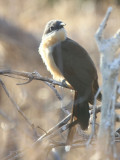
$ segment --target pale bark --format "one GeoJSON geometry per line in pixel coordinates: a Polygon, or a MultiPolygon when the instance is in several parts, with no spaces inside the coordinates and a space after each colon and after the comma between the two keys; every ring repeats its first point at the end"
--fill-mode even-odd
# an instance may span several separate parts
{"type": "Polygon", "coordinates": [[[100,51],[101,55],[101,64],[100,64],[102,75],[102,103],[101,118],[99,130],[98,135],[98,151],[100,152],[99,157],[100,160],[103,155],[106,157],[110,157],[117,158],[117,156],[115,150],[115,139],[114,135],[115,127],[115,110],[116,96],[116,92],[118,76],[118,71],[120,67],[120,58],[115,59],[115,54],[118,49],[120,46],[120,31],[119,31],[112,37],[108,39],[104,39],[103,36],[103,30],[105,29],[107,21],[112,10],[111,6],[110,8],[108,8],[106,15],[99,28],[95,36],[99,51],[100,51]]]}

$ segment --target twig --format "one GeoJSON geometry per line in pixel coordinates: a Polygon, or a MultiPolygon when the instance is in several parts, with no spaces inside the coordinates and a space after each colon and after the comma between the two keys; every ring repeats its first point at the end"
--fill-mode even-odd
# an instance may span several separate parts
{"type": "Polygon", "coordinates": [[[33,79],[34,78],[29,78],[28,81],[27,81],[23,83],[18,83],[15,85],[24,85],[30,83],[33,79]]]}
{"type": "MultiPolygon", "coordinates": [[[[49,139],[50,138],[56,135],[57,135],[58,132],[62,133],[64,131],[70,127],[70,126],[71,125],[66,123],[70,120],[71,114],[70,114],[66,117],[60,122],[55,126],[49,130],[39,138],[38,139],[36,142],[38,142],[39,140],[39,142],[43,140],[46,136],[47,139],[49,135],[50,135],[49,139]]],[[[95,112],[98,113],[101,111],[101,106],[97,107],[99,108],[96,108],[95,112]]],[[[120,108],[120,103],[117,103],[116,105],[116,109],[120,108]]],[[[93,114],[93,112],[90,113],[93,114]]]]}
{"type": "MultiPolygon", "coordinates": [[[[45,84],[46,84],[52,89],[59,100],[62,101],[62,98],[53,84],[54,83],[50,83],[46,81],[45,80],[45,84]]],[[[41,75],[37,72],[36,71],[37,75],[39,75],[39,76],[41,75]]]]}
{"type": "Polygon", "coordinates": [[[39,129],[42,131],[46,134],[47,134],[46,130],[45,130],[39,126],[35,127],[39,129]]]}
{"type": "Polygon", "coordinates": [[[23,150],[15,150],[17,151],[12,151],[12,153],[11,153],[6,156],[2,158],[2,156],[1,158],[0,156],[1,160],[16,160],[18,158],[22,158],[24,154],[23,155],[23,150]]]}
{"type": "MultiPolygon", "coordinates": [[[[11,160],[15,160],[17,158],[22,158],[25,153],[29,151],[29,149],[33,148],[34,146],[35,148],[35,145],[41,142],[42,142],[43,138],[45,140],[50,139],[56,136],[57,134],[58,136],[59,131],[61,133],[73,125],[75,125],[75,123],[77,123],[78,122],[74,122],[74,124],[70,124],[71,123],[67,124],[66,124],[69,120],[71,115],[69,115],[54,127],[50,129],[47,133],[43,134],[40,138],[36,139],[38,140],[36,141],[30,146],[26,148],[12,157],[11,160]]],[[[62,145],[62,144],[66,145],[64,144],[66,143],[61,143],[61,145],[59,144],[59,146],[63,146],[62,145]]],[[[55,147],[56,146],[53,147],[51,147],[51,149],[55,147]]],[[[56,147],[57,146],[58,146],[57,144],[56,147]]]]}
{"type": "Polygon", "coordinates": [[[4,74],[4,76],[16,79],[24,80],[28,80],[28,78],[17,77],[17,76],[12,75],[4,74]]]}
{"type": "Polygon", "coordinates": [[[95,129],[96,115],[96,108],[97,98],[101,90],[100,88],[99,88],[94,98],[93,111],[92,125],[92,130],[89,138],[86,144],[87,146],[91,143],[92,139],[95,134],[95,129]]]}
{"type": "Polygon", "coordinates": [[[63,98],[61,96],[58,92],[57,90],[53,85],[53,84],[46,82],[45,82],[54,92],[57,97],[61,102],[63,98]]]}
{"type": "Polygon", "coordinates": [[[2,115],[2,117],[6,118],[4,119],[10,122],[14,122],[13,121],[1,108],[0,111],[0,115],[2,115]]]}
{"type": "MultiPolygon", "coordinates": [[[[69,115],[60,122],[55,126],[49,130],[39,138],[37,138],[39,139],[35,142],[40,141],[44,138],[50,135],[51,135],[57,131],[58,131],[58,129],[67,124],[68,121],[70,120],[71,114],[69,115]]],[[[65,126],[64,128],[61,129],[64,130],[65,130],[65,126]]],[[[67,127],[66,126],[66,128],[67,128],[67,127]]],[[[61,132],[62,132],[62,131],[61,130],[61,132]]]]}
{"type": "Polygon", "coordinates": [[[6,87],[2,80],[0,78],[0,83],[6,94],[12,103],[15,108],[16,110],[17,108],[17,110],[20,114],[25,120],[28,124],[34,131],[35,132],[36,132],[33,124],[31,124],[31,123],[27,118],[23,112],[22,112],[20,108],[13,99],[10,95],[7,89],[6,88],[6,87]]]}
{"type": "MultiPolygon", "coordinates": [[[[60,101],[61,99],[62,101],[62,99],[57,91],[54,87],[53,85],[58,85],[66,88],[70,88],[63,83],[59,82],[58,82],[54,80],[48,78],[42,77],[39,73],[35,72],[32,73],[28,72],[21,72],[9,70],[0,70],[0,74],[3,75],[7,75],[5,74],[11,75],[15,75],[19,77],[23,76],[24,77],[28,78],[30,80],[26,83],[30,83],[33,80],[41,80],[43,81],[53,89],[60,101]]],[[[57,133],[61,133],[67,129],[71,126],[71,124],[67,124],[68,120],[69,121],[71,114],[69,115],[59,123],[44,134],[39,138],[35,142],[32,146],[33,146],[37,143],[42,141],[44,139],[50,139],[57,135],[59,134],[57,133]]],[[[94,112],[93,120],[94,124],[92,128],[92,132],[90,137],[89,138],[87,143],[89,144],[91,141],[94,134],[95,128],[95,114],[101,111],[101,107],[99,107],[95,108],[96,104],[96,100],[95,103],[93,107],[92,106],[93,110],[92,108],[91,113],[92,115],[94,112]]],[[[6,88],[3,82],[1,80],[0,82],[5,91],[7,95],[10,99],[11,101],[20,113],[29,124],[32,128],[34,127],[25,116],[21,111],[19,107],[14,101],[11,97],[6,89],[6,88]]],[[[116,108],[120,108],[120,104],[118,104],[117,103],[116,108]]],[[[83,144],[84,147],[87,144],[83,144]]],[[[25,83],[27,82],[23,83],[21,84],[27,84],[25,83]]],[[[81,144],[79,145],[78,143],[78,146],[81,146],[81,144]]],[[[76,149],[76,146],[75,147],[76,149]]]]}
{"type": "Polygon", "coordinates": [[[65,83],[59,82],[55,80],[49,78],[43,77],[39,74],[36,72],[31,72],[33,73],[27,72],[21,72],[13,70],[5,69],[4,70],[0,70],[0,75],[5,75],[3,74],[7,75],[5,74],[11,74],[24,77],[34,80],[39,80],[48,82],[53,84],[56,85],[71,89],[71,88],[66,85],[65,83]]]}
{"type": "Polygon", "coordinates": [[[104,39],[102,39],[103,35],[103,31],[105,28],[110,15],[112,11],[112,7],[109,7],[105,16],[105,17],[99,27],[96,33],[95,37],[97,42],[98,42],[102,40],[104,39]]]}
{"type": "MultiPolygon", "coordinates": [[[[103,106],[100,106],[96,107],[95,113],[96,112],[97,113],[101,112],[101,107],[103,106]]],[[[116,103],[115,106],[116,111],[118,109],[120,109],[120,103],[116,103]]],[[[90,106],[89,110],[90,108],[90,114],[93,114],[94,110],[93,112],[93,106],[90,106]]]]}
{"type": "MultiPolygon", "coordinates": [[[[22,76],[28,78],[28,81],[27,81],[23,83],[17,83],[17,85],[24,85],[29,83],[33,80],[40,80],[45,82],[45,84],[47,84],[53,91],[59,100],[62,101],[62,98],[55,87],[52,85],[58,85],[66,88],[70,88],[64,83],[63,83],[56,81],[55,80],[43,77],[37,72],[36,71],[31,73],[29,72],[22,72],[10,70],[8,69],[9,70],[5,69],[7,70],[0,70],[0,74],[3,75],[13,78],[20,79],[21,79],[23,78],[13,76],[15,75],[18,76],[22,76]]],[[[26,80],[26,79],[22,79],[24,80],[26,80]]]]}

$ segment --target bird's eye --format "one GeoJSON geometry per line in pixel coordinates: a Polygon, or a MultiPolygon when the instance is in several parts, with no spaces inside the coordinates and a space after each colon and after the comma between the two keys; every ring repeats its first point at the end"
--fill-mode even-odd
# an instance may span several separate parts
{"type": "Polygon", "coordinates": [[[51,28],[50,26],[50,31],[53,31],[54,29],[53,25],[51,28]]]}

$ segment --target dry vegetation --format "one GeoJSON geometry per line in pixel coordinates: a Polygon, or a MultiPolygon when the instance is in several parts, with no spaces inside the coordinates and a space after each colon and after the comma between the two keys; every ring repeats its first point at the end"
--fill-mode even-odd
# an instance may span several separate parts
{"type": "MultiPolygon", "coordinates": [[[[26,71],[31,72],[36,71],[40,73],[41,75],[51,77],[51,76],[47,71],[38,53],[38,48],[44,27],[47,22],[52,19],[60,19],[67,24],[66,29],[69,36],[70,37],[78,42],[85,47],[94,61],[97,67],[99,75],[99,81],[101,84],[101,75],[99,69],[99,53],[95,42],[94,35],[103,17],[108,6],[113,6],[114,11],[108,23],[106,37],[111,35],[120,27],[120,6],[116,3],[109,0],[106,2],[102,1],[100,2],[96,0],[95,1],[89,0],[84,2],[79,0],[40,0],[0,0],[0,69],[12,69],[20,71],[26,71]]],[[[54,160],[56,156],[56,160],[66,160],[78,160],[89,159],[95,151],[95,147],[87,149],[83,147],[72,150],[68,153],[64,152],[64,147],[57,147],[57,152],[51,152],[47,147],[49,142],[44,140],[44,144],[38,144],[34,147],[29,149],[21,158],[15,157],[20,151],[24,151],[34,143],[37,137],[41,136],[45,132],[39,128],[41,128],[46,131],[55,125],[67,115],[61,110],[61,101],[59,101],[52,89],[49,88],[44,82],[35,80],[28,84],[24,85],[16,85],[16,83],[21,83],[25,82],[24,80],[11,78],[3,76],[0,76],[7,88],[7,89],[11,96],[20,107],[23,112],[32,124],[34,124],[36,132],[27,123],[20,114],[14,107],[5,93],[2,87],[0,85],[0,145],[1,143],[0,156],[0,160],[16,160],[20,159],[25,160],[45,160],[43,159],[54,160]]],[[[73,92],[71,92],[67,89],[56,87],[58,91],[64,99],[62,103],[66,106],[71,101],[73,92]]],[[[60,135],[54,140],[58,141],[65,142],[67,131],[61,137],[60,135]]],[[[87,136],[88,132],[84,133],[80,133],[80,141],[83,134],[87,136]]],[[[72,108],[69,105],[68,108],[72,108]]]]}

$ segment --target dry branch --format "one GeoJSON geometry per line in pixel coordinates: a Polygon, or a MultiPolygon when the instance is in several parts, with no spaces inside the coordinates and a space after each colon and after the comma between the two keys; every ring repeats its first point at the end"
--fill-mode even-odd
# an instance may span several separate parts
{"type": "Polygon", "coordinates": [[[6,94],[15,108],[17,110],[27,123],[33,130],[36,136],[37,139],[37,133],[34,127],[34,126],[25,115],[21,110],[19,106],[17,104],[13,99],[9,93],[5,85],[1,79],[0,78],[0,83],[4,90],[6,94]]]}
{"type": "MultiPolygon", "coordinates": [[[[64,83],[62,83],[49,78],[43,77],[37,72],[36,71],[31,73],[32,72],[23,72],[12,70],[6,69],[4,70],[0,70],[0,75],[15,75],[19,77],[19,76],[22,77],[20,76],[28,78],[27,84],[28,82],[29,83],[34,79],[35,80],[39,80],[47,82],[52,84],[62,86],[60,87],[70,88],[64,83]]],[[[21,83],[22,84],[20,85],[25,84],[27,83],[21,83]]]]}
{"type": "Polygon", "coordinates": [[[98,150],[100,153],[101,158],[103,155],[108,156],[113,156],[113,158],[116,158],[115,143],[114,131],[115,131],[115,113],[116,93],[118,76],[118,71],[120,67],[120,58],[115,59],[115,53],[118,49],[120,46],[120,31],[119,31],[112,37],[108,39],[104,39],[103,36],[103,32],[105,28],[109,17],[112,10],[111,6],[109,9],[108,7],[108,9],[104,19],[100,25],[98,31],[97,31],[95,36],[96,38],[96,42],[98,46],[98,48],[101,54],[101,68],[103,85],[102,86],[102,101],[101,118],[99,130],[98,135],[98,145],[99,149],[98,150]]]}
{"type": "MultiPolygon", "coordinates": [[[[74,124],[67,123],[70,119],[71,114],[70,114],[55,126],[46,132],[34,142],[30,148],[35,146],[35,145],[44,141],[45,140],[49,140],[50,142],[48,148],[52,149],[53,148],[61,146],[65,146],[66,145],[65,143],[57,142],[51,142],[50,140],[56,136],[57,136],[66,130],[74,124]]],[[[27,78],[29,83],[33,80],[39,80],[43,81],[52,85],[60,85],[60,86],[68,88],[65,84],[61,83],[51,79],[43,77],[38,73],[36,72],[31,73],[29,72],[22,72],[10,70],[0,70],[0,74],[3,75],[7,75],[14,78],[20,78],[23,80],[27,80],[22,78],[24,77],[27,78]]],[[[72,149],[82,147],[88,146],[89,143],[94,144],[92,140],[93,140],[93,137],[95,129],[95,119],[93,119],[93,123],[94,123],[93,127],[94,127],[92,132],[89,138],[85,139],[84,142],[80,143],[78,139],[78,141],[76,144],[76,142],[71,145],[72,149]]],[[[0,82],[6,93],[9,98],[17,110],[24,118],[31,127],[34,127],[27,118],[16,103],[12,98],[6,88],[4,83],[0,80],[0,82]]],[[[95,118],[95,115],[100,112],[101,112],[101,106],[97,107],[96,106],[96,100],[94,106],[91,106],[90,109],[91,109],[90,114],[93,114],[94,112],[94,117],[92,118],[95,118]]],[[[26,152],[29,150],[29,146],[28,148],[21,152],[16,154],[13,158],[12,156],[13,160],[14,158],[23,156],[25,152],[26,152]]],[[[115,107],[118,109],[120,108],[120,103],[117,103],[115,107]]],[[[117,122],[119,118],[117,114],[116,117],[117,122]]],[[[20,83],[23,84],[27,84],[25,83],[20,83]]],[[[98,95],[96,95],[95,100],[97,96],[98,95]]],[[[50,85],[47,86],[51,87],[50,85]]],[[[76,121],[75,123],[77,123],[76,121]]]]}

